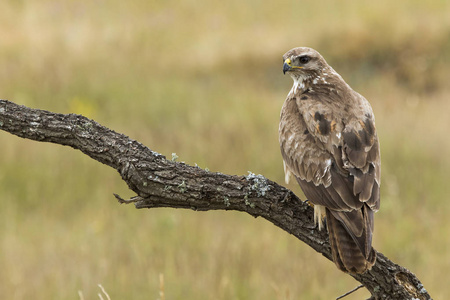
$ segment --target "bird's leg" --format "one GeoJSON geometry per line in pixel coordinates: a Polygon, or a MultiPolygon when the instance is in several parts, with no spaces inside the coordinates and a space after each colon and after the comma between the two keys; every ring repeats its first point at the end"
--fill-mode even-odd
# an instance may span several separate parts
{"type": "Polygon", "coordinates": [[[319,205],[312,205],[314,208],[314,221],[318,226],[320,231],[323,227],[324,221],[326,214],[326,210],[325,206],[319,205]]]}

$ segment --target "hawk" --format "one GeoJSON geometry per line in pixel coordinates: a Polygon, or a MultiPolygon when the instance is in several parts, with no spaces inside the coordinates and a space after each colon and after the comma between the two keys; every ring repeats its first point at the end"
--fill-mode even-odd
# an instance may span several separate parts
{"type": "Polygon", "coordinates": [[[372,235],[374,227],[374,212],[378,211],[380,204],[380,152],[373,111],[368,101],[358,93],[353,90],[316,50],[305,47],[299,47],[286,52],[283,57],[283,73],[288,74],[293,78],[294,83],[282,107],[279,128],[279,139],[284,165],[286,184],[291,177],[295,178],[307,198],[314,206],[314,219],[321,230],[325,217],[334,262],[339,269],[345,272],[361,274],[370,269],[376,261],[376,254],[372,247],[372,235]]]}

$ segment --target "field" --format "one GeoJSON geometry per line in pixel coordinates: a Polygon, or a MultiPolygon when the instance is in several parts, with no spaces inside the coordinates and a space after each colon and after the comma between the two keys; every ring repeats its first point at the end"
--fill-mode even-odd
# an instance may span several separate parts
{"type": "MultiPolygon", "coordinates": [[[[450,1],[312,1],[203,1],[74,1],[9,1],[3,1],[0,13],[0,97],[25,105],[57,112],[82,114],[132,138],[169,157],[175,152],[181,161],[229,174],[261,174],[279,183],[285,181],[278,143],[279,111],[293,81],[282,73],[282,54],[295,46],[309,46],[317,49],[351,86],[371,102],[375,113],[382,151],[382,205],[375,218],[374,248],[417,274],[434,299],[449,298],[450,248],[450,155],[450,1]]],[[[113,299],[162,299],[160,281],[164,277],[164,299],[333,299],[359,284],[300,241],[264,220],[233,212],[198,212],[168,209],[140,210],[117,204],[113,192],[125,197],[134,196],[115,171],[68,147],[23,140],[0,130],[0,299],[98,299],[100,283],[113,299]]],[[[367,291],[360,290],[345,299],[363,299],[369,295],[367,291]]],[[[292,184],[291,189],[303,197],[298,187],[292,184]]]]}

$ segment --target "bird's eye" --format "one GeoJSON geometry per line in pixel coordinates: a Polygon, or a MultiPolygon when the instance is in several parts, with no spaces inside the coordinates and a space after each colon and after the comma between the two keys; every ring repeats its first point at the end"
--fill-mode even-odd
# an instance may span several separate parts
{"type": "Polygon", "coordinates": [[[303,56],[299,57],[299,60],[301,64],[305,64],[309,62],[310,61],[310,57],[305,55],[306,56],[303,56]]]}

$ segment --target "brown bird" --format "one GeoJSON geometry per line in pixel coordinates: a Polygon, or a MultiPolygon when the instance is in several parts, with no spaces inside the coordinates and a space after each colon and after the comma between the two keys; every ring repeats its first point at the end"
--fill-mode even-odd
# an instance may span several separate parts
{"type": "Polygon", "coordinates": [[[380,204],[379,190],[380,186],[380,153],[373,112],[368,100],[352,89],[318,52],[311,48],[299,47],[288,51],[283,57],[283,73],[289,74],[294,79],[294,84],[282,107],[279,128],[279,139],[287,184],[290,177],[294,176],[307,198],[314,206],[314,219],[321,230],[324,217],[326,219],[333,259],[338,268],[344,272],[363,273],[372,267],[376,259],[376,254],[372,247],[372,235],[374,227],[374,212],[378,211],[380,204]]]}

